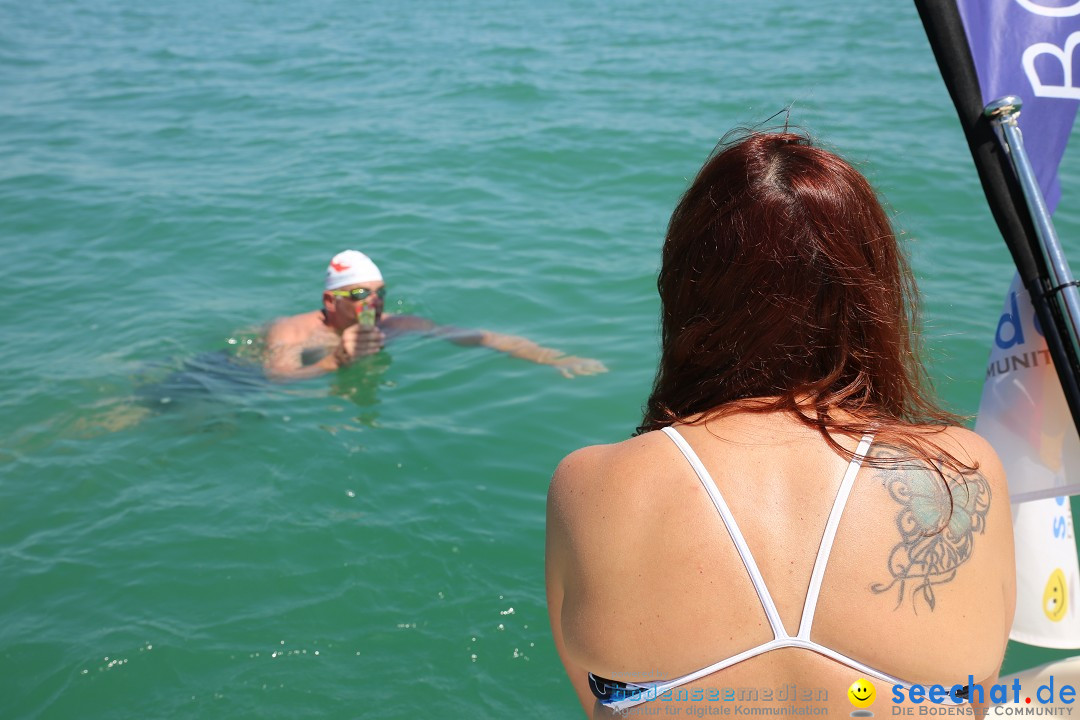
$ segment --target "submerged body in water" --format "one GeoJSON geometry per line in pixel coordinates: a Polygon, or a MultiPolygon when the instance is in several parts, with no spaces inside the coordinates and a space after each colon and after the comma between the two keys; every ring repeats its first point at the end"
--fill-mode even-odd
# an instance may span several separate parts
{"type": "Polygon", "coordinates": [[[191,358],[183,360],[181,367],[159,380],[138,387],[135,392],[138,404],[150,409],[162,410],[172,406],[191,402],[232,397],[266,389],[271,384],[263,369],[261,363],[237,356],[226,349],[201,353],[191,358]]]}
{"type": "Polygon", "coordinates": [[[201,352],[191,357],[167,359],[146,364],[133,379],[134,387],[129,394],[119,394],[96,405],[94,410],[80,415],[70,426],[77,436],[95,436],[105,432],[116,432],[136,425],[152,415],[200,407],[204,409],[225,405],[266,392],[274,384],[267,378],[262,366],[263,344],[261,327],[240,331],[228,339],[229,348],[201,352]]]}

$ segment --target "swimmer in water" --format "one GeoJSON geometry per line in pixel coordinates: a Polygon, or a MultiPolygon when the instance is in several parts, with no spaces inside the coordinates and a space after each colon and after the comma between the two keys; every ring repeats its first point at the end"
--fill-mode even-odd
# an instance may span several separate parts
{"type": "Polygon", "coordinates": [[[321,309],[275,320],[267,330],[264,369],[269,378],[280,381],[313,377],[348,366],[359,358],[379,352],[387,340],[406,332],[419,332],[438,336],[460,345],[487,347],[524,360],[555,367],[565,378],[606,372],[606,367],[599,361],[565,354],[557,350],[543,347],[524,338],[482,330],[471,330],[437,324],[425,318],[413,315],[394,315],[384,311],[386,288],[381,272],[369,257],[357,250],[346,250],[334,256],[327,269],[321,309]]]}

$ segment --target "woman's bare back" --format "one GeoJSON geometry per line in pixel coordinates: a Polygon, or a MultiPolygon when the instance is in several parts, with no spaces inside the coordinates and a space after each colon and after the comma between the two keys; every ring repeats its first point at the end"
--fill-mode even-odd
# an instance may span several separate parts
{"type": "MultiPolygon", "coordinates": [[[[566,592],[552,618],[563,659],[581,672],[574,683],[585,706],[593,705],[583,682],[587,671],[612,680],[639,682],[680,677],[773,639],[773,630],[731,537],[697,475],[671,439],[655,431],[618,444],[586,448],[568,457],[555,474],[549,500],[549,591],[566,592]]],[[[934,434],[934,440],[961,460],[979,464],[979,470],[963,479],[946,471],[953,500],[935,470],[913,461],[889,469],[864,465],[858,473],[839,524],[822,584],[810,640],[908,682],[951,684],[995,678],[1011,623],[1014,591],[1011,527],[1007,490],[998,460],[986,443],[968,430],[952,428],[934,434]]],[[[848,463],[813,429],[786,414],[736,413],[705,424],[677,426],[716,484],[746,540],[787,634],[796,635],[821,538],[848,463]]],[[[810,650],[791,648],[769,651],[684,686],[688,689],[816,688],[825,692],[819,706],[851,710],[845,690],[861,673],[810,650]]],[[[871,457],[892,457],[906,451],[878,444],[871,449],[871,457]]],[[[887,703],[892,687],[878,686],[879,697],[887,703]]],[[[842,441],[853,452],[858,440],[842,441]]]]}

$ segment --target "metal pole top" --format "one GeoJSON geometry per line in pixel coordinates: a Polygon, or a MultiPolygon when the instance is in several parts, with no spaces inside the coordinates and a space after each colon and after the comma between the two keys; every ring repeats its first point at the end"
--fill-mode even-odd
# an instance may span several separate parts
{"type": "Polygon", "coordinates": [[[1014,122],[1020,113],[1022,105],[1022,101],[1020,97],[1013,95],[1008,95],[992,101],[984,107],[984,115],[992,120],[997,120],[1001,122],[1014,122]]]}

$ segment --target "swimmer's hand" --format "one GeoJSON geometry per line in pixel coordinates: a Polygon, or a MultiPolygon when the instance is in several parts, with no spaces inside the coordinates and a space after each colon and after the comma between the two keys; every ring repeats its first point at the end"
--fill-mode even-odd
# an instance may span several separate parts
{"type": "Polygon", "coordinates": [[[598,360],[573,356],[563,356],[553,360],[549,363],[557,369],[566,378],[570,379],[577,375],[592,375],[607,372],[606,366],[598,360]]]}
{"type": "Polygon", "coordinates": [[[385,342],[385,335],[377,326],[354,324],[342,331],[341,341],[335,351],[334,356],[340,368],[351,364],[358,358],[375,354],[381,350],[385,342]]]}

